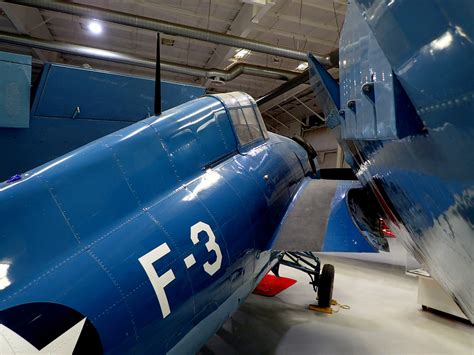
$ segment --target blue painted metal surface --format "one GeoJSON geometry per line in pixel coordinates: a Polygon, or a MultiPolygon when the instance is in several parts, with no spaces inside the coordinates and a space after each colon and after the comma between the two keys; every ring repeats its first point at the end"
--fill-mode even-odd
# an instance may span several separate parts
{"type": "Polygon", "coordinates": [[[310,52],[308,55],[310,64],[309,69],[309,74],[310,83],[316,95],[315,99],[319,107],[321,107],[325,117],[327,126],[332,129],[337,127],[340,131],[340,125],[344,123],[344,115],[343,111],[340,111],[340,91],[339,84],[326,70],[323,65],[320,64],[310,52]]]}
{"type": "Polygon", "coordinates": [[[29,56],[4,52],[0,52],[0,127],[25,128],[29,127],[30,114],[29,116],[30,100],[31,74],[31,57],[29,56]]]}
{"type": "MultiPolygon", "coordinates": [[[[322,78],[321,82],[324,86],[329,99],[330,99],[333,104],[335,109],[339,110],[341,106],[340,101],[339,85],[332,77],[316,59],[310,52],[308,55],[310,59],[313,64],[310,68],[310,72],[317,71],[322,78]]],[[[312,84],[316,85],[317,83],[313,81],[312,84]]],[[[315,75],[312,73],[311,78],[315,75]]]]}
{"type": "MultiPolygon", "coordinates": [[[[32,107],[31,114],[34,118],[46,117],[97,120],[136,122],[153,115],[154,99],[154,80],[145,78],[92,69],[88,69],[64,65],[47,63],[44,66],[32,107]],[[75,83],[71,85],[65,83],[75,83]]],[[[162,108],[166,110],[203,95],[205,91],[204,87],[167,82],[161,82],[162,96],[162,108]]]]}
{"type": "Polygon", "coordinates": [[[338,183],[330,208],[331,212],[329,216],[324,241],[322,248],[322,252],[350,252],[373,253],[379,251],[367,241],[368,237],[362,234],[369,232],[359,229],[354,222],[348,207],[347,195],[349,190],[360,188],[360,183],[352,181],[342,181],[338,183]]]}
{"type": "MultiPolygon", "coordinates": [[[[375,231],[373,225],[374,218],[368,219],[364,213],[354,213],[354,209],[366,211],[361,205],[368,202],[359,196],[366,196],[359,181],[318,179],[307,177],[299,187],[283,217],[276,232],[277,236],[274,240],[273,249],[278,250],[301,252],[306,251],[376,253],[380,251],[390,251],[387,243],[380,235],[378,217],[375,217],[375,231]]],[[[367,209],[376,212],[374,209],[367,209]]]]}
{"type": "Polygon", "coordinates": [[[99,332],[104,352],[177,353],[196,351],[239,305],[276,261],[270,249],[278,226],[293,196],[310,170],[305,150],[290,139],[267,133],[254,101],[242,93],[197,99],[129,126],[21,175],[21,179],[0,184],[1,245],[0,264],[4,273],[0,285],[0,311],[21,304],[35,302],[53,302],[72,308],[86,317],[99,332]],[[242,112],[249,127],[253,121],[261,134],[246,143],[233,115],[242,112]]]}
{"type": "MultiPolygon", "coordinates": [[[[35,91],[31,112],[30,129],[0,129],[0,150],[11,153],[2,155],[2,163],[0,167],[0,180],[4,180],[15,174],[21,173],[36,167],[90,142],[152,115],[154,96],[154,80],[96,70],[55,64],[45,64],[41,77],[35,91]]],[[[162,82],[162,107],[166,110],[203,95],[205,88],[168,82],[162,82]]],[[[29,111],[29,103],[25,103],[19,109],[29,111]]]]}
{"type": "Polygon", "coordinates": [[[345,114],[339,118],[344,123],[339,133],[346,160],[352,166],[362,184],[370,186],[384,209],[390,227],[430,272],[453,296],[470,320],[474,322],[474,300],[472,296],[474,253],[474,206],[473,202],[474,180],[474,123],[473,118],[474,82],[468,78],[474,77],[472,62],[474,54],[474,4],[470,1],[445,2],[439,1],[373,0],[357,0],[349,5],[345,25],[341,35],[340,57],[341,73],[341,107],[345,114]],[[368,102],[370,98],[363,94],[363,84],[373,78],[375,86],[374,98],[375,106],[368,102]],[[352,99],[356,102],[356,113],[347,105],[352,99]],[[420,30],[419,14],[422,14],[423,31],[420,30]],[[377,129],[381,126],[386,133],[377,129]]]}

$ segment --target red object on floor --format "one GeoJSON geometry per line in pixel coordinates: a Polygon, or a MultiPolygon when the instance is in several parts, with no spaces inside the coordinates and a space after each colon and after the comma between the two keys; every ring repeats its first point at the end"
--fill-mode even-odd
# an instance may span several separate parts
{"type": "Polygon", "coordinates": [[[256,294],[261,295],[269,297],[273,297],[291,286],[296,283],[296,280],[288,278],[282,277],[278,277],[270,274],[266,274],[252,293],[256,294]]]}

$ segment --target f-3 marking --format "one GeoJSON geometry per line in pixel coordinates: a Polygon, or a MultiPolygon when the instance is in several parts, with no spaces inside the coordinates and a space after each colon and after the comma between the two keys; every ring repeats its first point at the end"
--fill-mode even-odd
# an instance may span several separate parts
{"type": "Polygon", "coordinates": [[[153,263],[161,258],[170,252],[170,249],[166,243],[164,243],[159,246],[138,259],[142,265],[153,287],[155,292],[164,318],[166,318],[171,312],[166,294],[164,288],[175,279],[175,275],[171,269],[165,272],[162,276],[158,276],[157,272],[153,266],[153,263]]]}
{"type": "MultiPolygon", "coordinates": [[[[176,278],[172,269],[167,270],[163,275],[159,276],[152,264],[166,255],[171,251],[166,242],[152,250],[138,259],[145,271],[153,287],[159,303],[162,312],[163,318],[166,318],[171,312],[167,296],[164,288],[169,285],[176,278]]],[[[215,235],[209,225],[203,222],[199,222],[190,227],[190,238],[194,245],[199,244],[199,234],[204,232],[208,235],[208,240],[205,244],[206,248],[209,253],[214,252],[216,259],[213,263],[206,262],[203,266],[205,272],[212,276],[220,269],[222,262],[222,253],[220,247],[216,241],[215,235]]],[[[183,261],[188,269],[193,266],[196,262],[193,254],[189,254],[183,261]]]]}
{"type": "Polygon", "coordinates": [[[216,258],[215,262],[211,264],[208,262],[205,263],[203,267],[208,274],[212,276],[220,269],[222,261],[222,255],[221,250],[215,239],[216,239],[211,227],[207,224],[203,222],[199,222],[191,227],[191,240],[195,246],[199,241],[199,233],[204,232],[208,235],[208,240],[205,244],[208,252],[212,251],[216,254],[216,258]]]}

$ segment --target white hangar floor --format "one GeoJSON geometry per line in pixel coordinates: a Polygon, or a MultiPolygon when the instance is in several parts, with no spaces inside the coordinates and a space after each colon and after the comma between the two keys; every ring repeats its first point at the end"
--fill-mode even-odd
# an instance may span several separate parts
{"type": "MultiPolygon", "coordinates": [[[[320,254],[322,263],[333,263],[336,271],[333,298],[342,304],[349,305],[351,309],[341,309],[336,313],[330,314],[316,313],[307,309],[308,304],[315,302],[315,295],[308,283],[309,279],[305,274],[285,266],[281,266],[281,276],[297,279],[297,283],[273,298],[269,298],[252,294],[243,305],[217,333],[202,350],[203,354],[344,354],[474,354],[474,327],[467,322],[442,314],[423,311],[417,303],[417,278],[405,274],[405,267],[393,265],[394,255],[387,254],[385,259],[381,254],[377,262],[330,255],[320,254]]],[[[403,252],[395,246],[399,258],[403,258],[403,252]]],[[[373,255],[367,255],[368,260],[374,260],[373,255]]],[[[359,258],[364,258],[364,254],[359,254],[359,258]]]]}

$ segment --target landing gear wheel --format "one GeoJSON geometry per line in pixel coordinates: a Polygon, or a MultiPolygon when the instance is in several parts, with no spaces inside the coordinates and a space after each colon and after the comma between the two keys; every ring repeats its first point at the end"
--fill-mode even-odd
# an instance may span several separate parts
{"type": "Polygon", "coordinates": [[[324,264],[319,280],[318,291],[317,290],[318,298],[318,307],[330,307],[331,303],[333,290],[334,276],[335,270],[333,265],[329,264],[324,264]]]}

